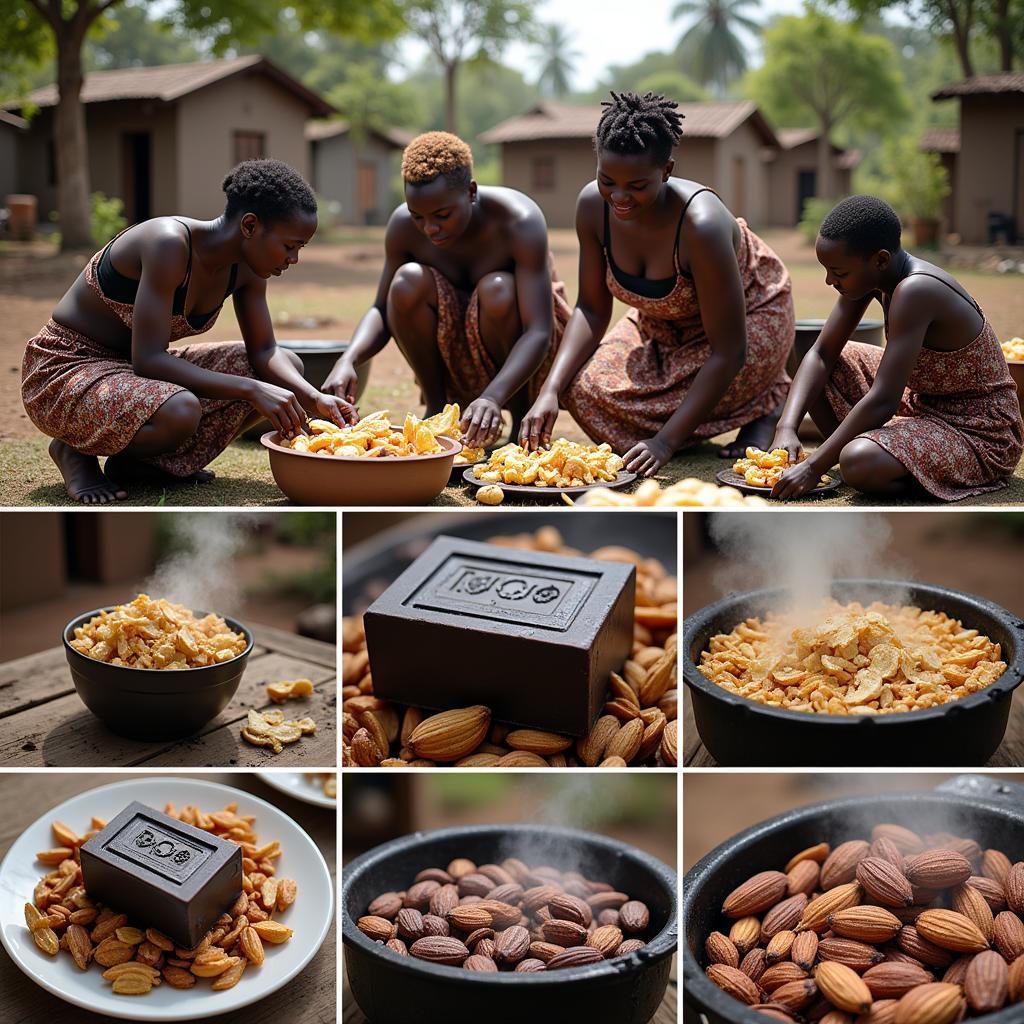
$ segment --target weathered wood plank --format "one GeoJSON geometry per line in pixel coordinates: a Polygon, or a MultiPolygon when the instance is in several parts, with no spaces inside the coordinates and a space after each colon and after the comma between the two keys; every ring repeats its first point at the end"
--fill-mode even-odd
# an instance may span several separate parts
{"type": "MultiPolygon", "coordinates": [[[[244,719],[249,708],[270,708],[265,689],[267,683],[298,677],[312,678],[319,692],[312,702],[292,701],[286,709],[298,717],[312,716],[318,723],[318,733],[293,746],[305,747],[301,754],[288,748],[274,759],[273,767],[296,765],[326,767],[336,764],[336,689],[334,664],[322,665],[323,651],[305,647],[321,659],[314,663],[274,651],[250,658],[238,690],[230,706],[192,738],[183,742],[144,742],[117,737],[88,712],[74,692],[0,719],[0,764],[12,767],[67,766],[129,766],[143,764],[183,766],[196,765],[220,766],[234,764],[265,766],[265,761],[251,756],[239,757],[237,749],[231,749],[239,742],[237,723],[244,719]],[[234,731],[234,741],[228,742],[229,732],[234,731]]],[[[332,647],[314,641],[318,648],[332,647]]]]}
{"type": "MultiPolygon", "coordinates": [[[[216,1017],[217,1024],[336,1024],[336,933],[333,927],[319,952],[302,972],[283,988],[246,1008],[216,1017]]],[[[54,806],[72,795],[125,778],[138,777],[140,773],[94,774],[53,772],[44,774],[4,774],[0,791],[0,860],[16,838],[46,806],[54,806]]],[[[17,1021],[21,1024],[49,1024],[77,1021],[88,1016],[37,986],[15,966],[4,950],[0,950],[0,1021],[17,1021]]],[[[194,773],[193,777],[220,782],[271,800],[289,814],[317,843],[334,878],[336,831],[335,816],[325,809],[313,807],[269,789],[256,778],[242,774],[194,773]]],[[[252,972],[240,984],[258,984],[258,972],[252,972]]]]}

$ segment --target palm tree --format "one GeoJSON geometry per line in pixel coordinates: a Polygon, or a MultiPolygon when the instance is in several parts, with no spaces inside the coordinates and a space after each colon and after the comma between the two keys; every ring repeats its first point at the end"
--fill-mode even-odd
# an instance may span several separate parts
{"type": "Polygon", "coordinates": [[[721,95],[730,81],[747,70],[747,51],[741,36],[743,32],[759,34],[761,25],[745,14],[742,9],[757,5],[759,0],[678,0],[672,11],[672,19],[695,17],[679,41],[678,50],[686,65],[686,72],[703,84],[712,84],[721,95]]]}
{"type": "Polygon", "coordinates": [[[579,51],[572,48],[570,35],[564,27],[558,24],[551,23],[543,26],[543,30],[538,40],[540,70],[538,77],[538,86],[545,94],[558,98],[563,98],[571,92],[570,82],[574,69],[574,65],[581,55],[579,51]]]}

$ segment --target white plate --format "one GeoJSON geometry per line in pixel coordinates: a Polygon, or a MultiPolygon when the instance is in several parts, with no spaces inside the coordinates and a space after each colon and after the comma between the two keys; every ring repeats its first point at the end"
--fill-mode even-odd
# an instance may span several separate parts
{"type": "Polygon", "coordinates": [[[40,986],[68,1003],[123,1020],[164,1022],[206,1019],[259,1001],[286,984],[302,970],[323,944],[333,920],[334,896],[330,872],[316,844],[291,818],[262,799],[220,784],[173,777],[154,777],[122,781],[77,795],[44,814],[17,839],[0,866],[0,941],[19,968],[40,986]],[[283,853],[279,861],[281,875],[299,881],[298,898],[280,919],[295,931],[287,943],[268,947],[265,963],[258,968],[250,967],[234,988],[217,993],[202,979],[190,990],[177,990],[164,983],[143,997],[116,996],[96,965],[81,973],[70,956],[62,952],[52,959],[35,947],[24,922],[24,909],[44,868],[34,860],[37,851],[53,847],[51,822],[56,819],[83,831],[93,815],[109,820],[134,799],[161,810],[168,801],[180,806],[195,804],[209,811],[237,801],[240,814],[255,814],[257,835],[263,840],[279,839],[283,853]]]}
{"type": "Polygon", "coordinates": [[[323,791],[323,780],[319,778],[310,778],[303,772],[273,771],[264,771],[255,773],[266,784],[279,791],[304,802],[326,808],[337,809],[337,798],[327,797],[323,791]]]}

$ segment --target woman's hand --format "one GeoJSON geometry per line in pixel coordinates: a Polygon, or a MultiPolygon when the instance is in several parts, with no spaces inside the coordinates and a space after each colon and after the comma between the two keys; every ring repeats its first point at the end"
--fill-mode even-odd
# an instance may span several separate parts
{"type": "Polygon", "coordinates": [[[288,389],[264,381],[252,380],[250,393],[248,397],[249,403],[272,424],[282,437],[291,438],[302,432],[306,419],[306,414],[297,397],[288,389]]]}
{"type": "Polygon", "coordinates": [[[460,421],[460,428],[463,433],[463,442],[468,447],[486,447],[493,443],[497,438],[502,426],[501,409],[497,403],[487,397],[480,397],[469,404],[465,410],[460,421]]]}
{"type": "Polygon", "coordinates": [[[771,494],[773,498],[784,500],[791,500],[799,498],[813,491],[819,482],[822,472],[810,456],[805,461],[787,468],[773,488],[771,494]]]}
{"type": "Polygon", "coordinates": [[[521,425],[518,441],[528,451],[550,447],[552,433],[559,410],[558,395],[548,392],[542,392],[527,413],[521,425]]]}
{"type": "Polygon", "coordinates": [[[769,449],[773,450],[781,448],[787,451],[791,466],[797,464],[802,446],[795,429],[778,427],[769,449]]]}
{"type": "Polygon", "coordinates": [[[322,393],[339,397],[349,404],[354,404],[356,399],[357,383],[357,374],[356,370],[343,355],[329,373],[322,386],[322,393]]]}
{"type": "Polygon", "coordinates": [[[321,392],[316,395],[314,402],[314,410],[317,416],[331,421],[341,427],[357,423],[359,419],[358,411],[354,405],[342,398],[331,394],[321,392]]]}
{"type": "Polygon", "coordinates": [[[647,477],[654,475],[674,455],[674,450],[657,436],[638,442],[624,455],[625,470],[647,477]]]}

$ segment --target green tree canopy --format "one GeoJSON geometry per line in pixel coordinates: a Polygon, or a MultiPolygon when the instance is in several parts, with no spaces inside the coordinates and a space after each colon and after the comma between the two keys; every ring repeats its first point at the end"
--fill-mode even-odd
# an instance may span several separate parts
{"type": "Polygon", "coordinates": [[[438,63],[444,76],[445,94],[444,128],[455,133],[459,121],[457,113],[457,82],[460,69],[468,62],[485,60],[496,61],[509,43],[516,40],[531,41],[535,27],[533,19],[534,0],[403,0],[403,11],[408,30],[426,44],[432,56],[438,63]]]}
{"type": "Polygon", "coordinates": [[[841,22],[811,9],[802,16],[780,16],[764,34],[765,56],[763,65],[746,77],[746,93],[763,108],[774,124],[789,127],[815,127],[818,131],[818,195],[829,198],[834,196],[831,147],[838,129],[886,135],[899,127],[909,113],[898,56],[890,40],[864,33],[856,24],[841,22]]]}
{"type": "Polygon", "coordinates": [[[701,84],[713,86],[719,95],[724,95],[730,82],[742,75],[748,68],[749,36],[757,36],[761,30],[761,25],[743,11],[758,4],[758,0],[678,0],[672,11],[673,19],[689,20],[690,24],[679,41],[678,52],[685,66],[701,84]]]}
{"type": "Polygon", "coordinates": [[[609,91],[659,92],[677,101],[696,101],[709,99],[708,92],[689,76],[677,53],[657,51],[651,51],[634,63],[610,66],[588,98],[594,103],[608,98],[609,91]]]}

